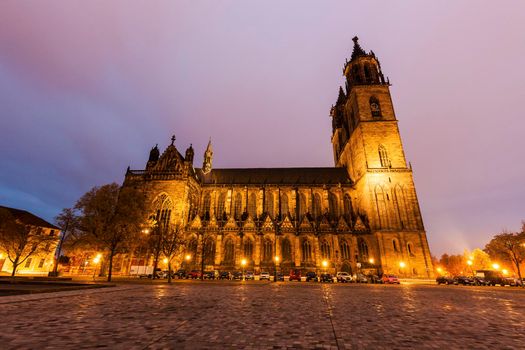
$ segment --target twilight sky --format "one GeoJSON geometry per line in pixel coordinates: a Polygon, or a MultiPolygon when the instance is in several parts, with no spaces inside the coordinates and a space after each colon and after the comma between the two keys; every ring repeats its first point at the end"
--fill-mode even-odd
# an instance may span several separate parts
{"type": "Polygon", "coordinates": [[[352,52],[351,38],[357,34],[365,50],[373,50],[380,59],[384,73],[390,78],[392,95],[408,161],[412,162],[418,194],[433,255],[483,246],[493,234],[505,229],[517,230],[525,216],[525,117],[522,104],[525,99],[525,2],[521,1],[314,1],[65,1],[26,1],[4,0],[0,4],[0,204],[27,209],[50,220],[64,207],[69,207],[92,186],[122,181],[126,167],[143,168],[150,148],[156,143],[163,149],[175,132],[179,151],[193,143],[198,167],[210,135],[214,146],[214,167],[332,166],[329,108],[336,100],[338,88],[343,82],[341,68],[352,52]]]}

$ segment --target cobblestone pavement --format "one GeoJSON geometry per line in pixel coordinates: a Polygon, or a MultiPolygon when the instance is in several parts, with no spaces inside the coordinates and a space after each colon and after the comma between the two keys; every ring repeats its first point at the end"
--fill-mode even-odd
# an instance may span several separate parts
{"type": "Polygon", "coordinates": [[[289,283],[238,283],[191,282],[169,285],[140,285],[122,284],[114,288],[20,296],[0,297],[0,313],[2,317],[2,331],[0,335],[0,349],[82,349],[100,347],[115,349],[234,349],[238,348],[257,349],[310,348],[328,349],[429,348],[500,349],[525,348],[525,291],[517,288],[404,285],[398,286],[289,283]]]}

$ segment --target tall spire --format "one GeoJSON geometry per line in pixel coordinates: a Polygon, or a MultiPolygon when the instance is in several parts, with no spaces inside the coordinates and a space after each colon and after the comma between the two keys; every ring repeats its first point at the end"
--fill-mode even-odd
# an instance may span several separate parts
{"type": "Polygon", "coordinates": [[[209,142],[205,151],[202,169],[203,173],[206,174],[210,172],[212,168],[212,162],[213,152],[211,142],[211,138],[210,136],[209,142]]]}
{"type": "Polygon", "coordinates": [[[340,105],[345,103],[344,102],[346,101],[346,94],[344,92],[342,87],[340,86],[338,98],[336,104],[336,105],[340,105]]]}
{"type": "Polygon", "coordinates": [[[367,54],[362,48],[359,44],[358,41],[359,38],[356,36],[352,39],[354,43],[353,50],[351,57],[351,61],[352,61],[358,57],[362,56],[366,56],[367,54]]]}

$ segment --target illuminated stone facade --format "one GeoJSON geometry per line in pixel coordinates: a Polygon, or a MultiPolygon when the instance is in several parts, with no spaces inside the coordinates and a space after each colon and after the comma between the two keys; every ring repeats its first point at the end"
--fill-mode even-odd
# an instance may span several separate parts
{"type": "Polygon", "coordinates": [[[239,270],[243,259],[247,261],[246,269],[257,271],[273,271],[276,265],[274,257],[279,256],[278,268],[286,274],[291,268],[306,271],[341,271],[371,273],[393,273],[408,277],[430,277],[433,271],[428,245],[414,185],[411,167],[407,166],[389,89],[389,82],[384,79],[379,62],[373,53],[365,52],[354,37],[354,47],[351,59],[345,65],[346,92],[340,87],[339,96],[330,113],[333,121],[332,139],[335,168],[282,168],[216,169],[212,167],[213,150],[210,142],[206,150],[202,168],[193,168],[194,151],[190,144],[183,157],[172,142],[161,155],[156,145],[152,150],[145,170],[127,170],[124,186],[133,186],[144,190],[152,213],[158,223],[168,222],[182,225],[185,229],[188,241],[187,253],[193,257],[187,268],[200,268],[203,259],[206,270],[239,270]]]}

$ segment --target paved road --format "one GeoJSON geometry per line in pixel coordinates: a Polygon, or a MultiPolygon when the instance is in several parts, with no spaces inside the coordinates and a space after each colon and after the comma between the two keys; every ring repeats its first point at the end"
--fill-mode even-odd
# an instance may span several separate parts
{"type": "Polygon", "coordinates": [[[223,348],[274,349],[295,348],[344,349],[413,348],[516,349],[525,347],[525,291],[507,287],[478,287],[403,285],[399,286],[289,283],[244,283],[183,282],[170,285],[122,284],[114,288],[23,296],[0,297],[0,313],[2,321],[0,336],[0,349],[43,349],[47,348],[76,349],[103,347],[114,349],[219,349],[223,348]]]}

